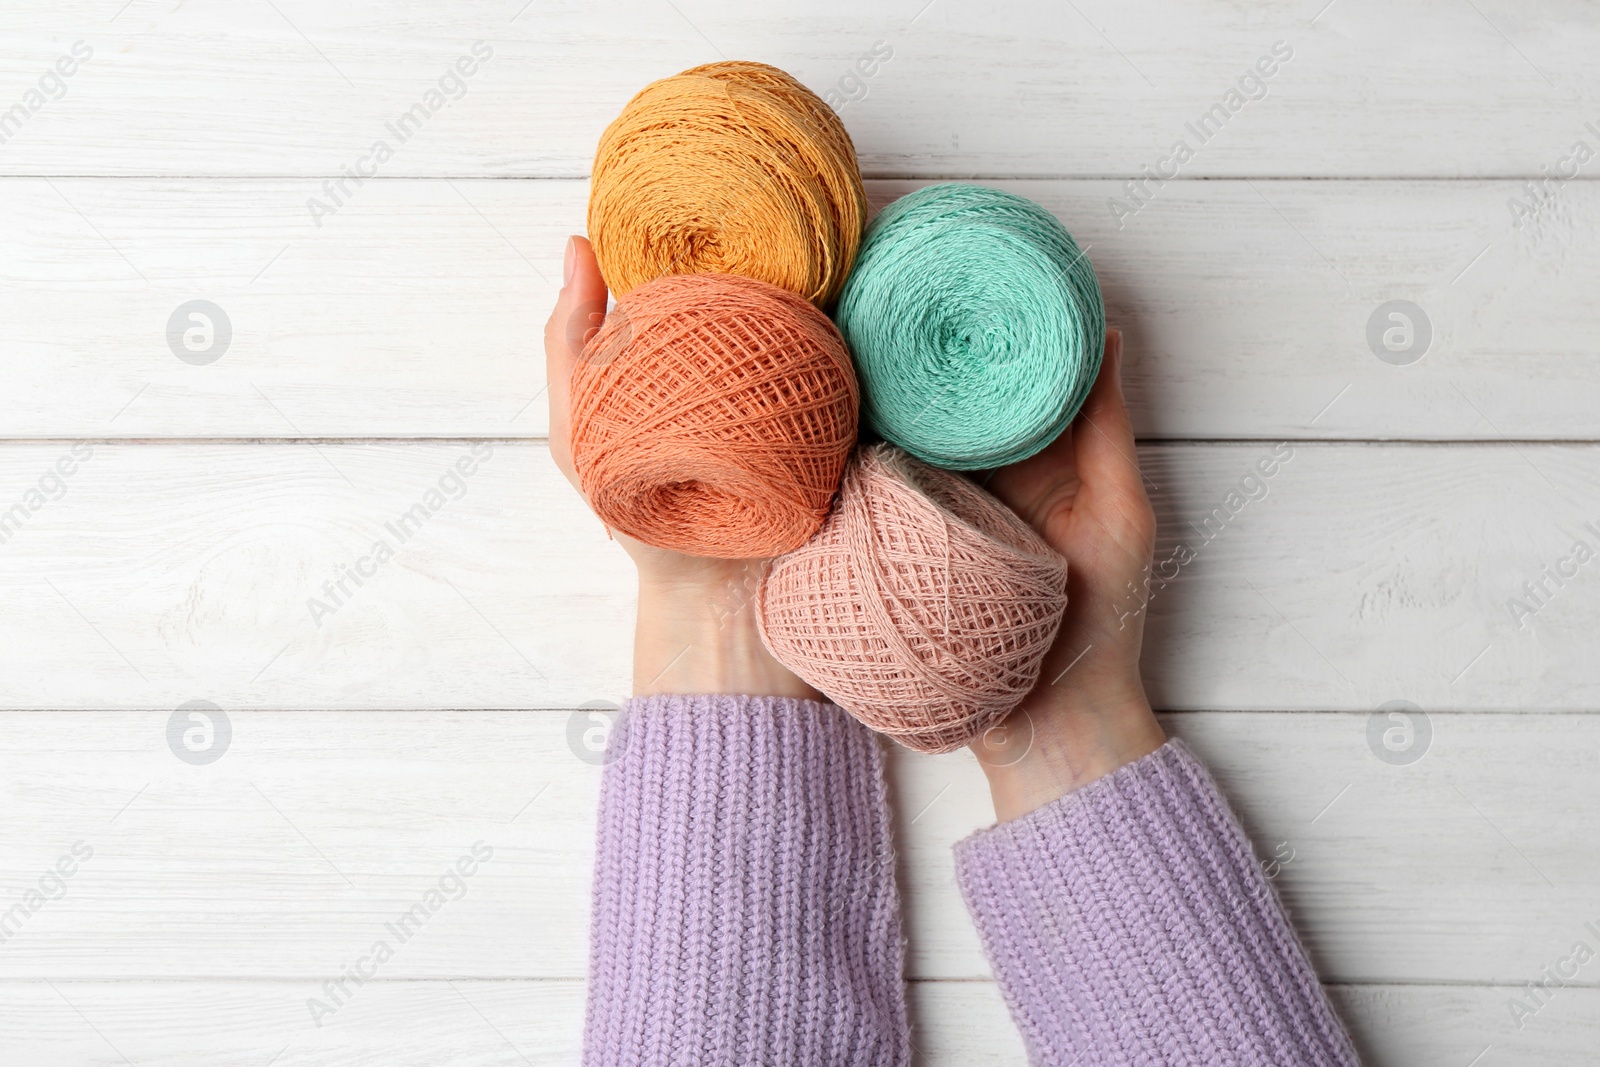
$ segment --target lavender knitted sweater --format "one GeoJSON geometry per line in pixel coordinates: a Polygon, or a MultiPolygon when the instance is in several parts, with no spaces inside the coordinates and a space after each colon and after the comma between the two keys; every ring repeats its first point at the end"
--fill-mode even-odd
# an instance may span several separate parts
{"type": "MultiPolygon", "coordinates": [[[[611,742],[617,758],[605,769],[599,818],[584,1063],[590,1067],[765,1065],[899,1067],[910,1063],[899,912],[881,750],[876,738],[834,705],[778,698],[695,696],[632,700],[611,742]]],[[[1020,819],[978,832],[955,848],[958,879],[1003,994],[1035,1065],[1356,1065],[1357,1058],[1239,825],[1204,767],[1175,739],[1143,759],[1020,819]]]]}

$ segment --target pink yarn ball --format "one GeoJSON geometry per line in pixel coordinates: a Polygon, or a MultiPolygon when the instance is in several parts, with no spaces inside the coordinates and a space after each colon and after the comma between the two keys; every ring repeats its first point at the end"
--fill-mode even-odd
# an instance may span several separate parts
{"type": "Polygon", "coordinates": [[[800,548],[775,559],[758,595],[757,614],[763,642],[780,662],[867,725],[914,749],[938,753],[964,746],[1007,716],[1036,684],[1043,657],[1053,643],[1066,607],[1067,562],[1005,506],[964,477],[927,465],[892,445],[878,444],[853,454],[833,509],[821,530],[800,548]]]}

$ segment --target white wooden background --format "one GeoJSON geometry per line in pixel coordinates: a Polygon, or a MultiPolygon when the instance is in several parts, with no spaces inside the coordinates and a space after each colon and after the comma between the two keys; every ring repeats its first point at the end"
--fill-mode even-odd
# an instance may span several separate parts
{"type": "MultiPolygon", "coordinates": [[[[581,1030],[592,819],[599,771],[570,739],[584,704],[625,695],[631,606],[627,562],[547,463],[539,339],[568,233],[581,231],[591,150],[602,127],[645,81],[723,56],[776,62],[820,92],[849,90],[856,60],[882,42],[894,53],[841,104],[878,204],[932,178],[976,178],[1019,190],[1053,208],[1090,249],[1129,349],[1128,383],[1166,554],[1183,541],[1198,553],[1152,604],[1145,673],[1168,727],[1197,747],[1231,792],[1369,1063],[1405,1066],[1588,1063],[1600,1058],[1600,960],[1518,1021],[1510,1004],[1580,942],[1600,951],[1599,562],[1586,562],[1527,619],[1508,606],[1582,540],[1600,550],[1599,159],[1582,164],[1519,224],[1507,202],[1600,136],[1600,13],[1578,0],[1301,0],[1297,3],[689,0],[311,3],[306,0],[101,0],[44,5],[0,3],[0,115],[81,41],[93,54],[5,133],[0,152],[0,507],[39,502],[0,548],[0,910],[20,901],[77,841],[94,854],[0,948],[0,1062],[44,1065],[573,1064],[581,1030]],[[306,1006],[478,840],[494,857],[322,1027],[306,1006]],[[320,626],[305,604],[476,445],[493,453],[417,536],[320,626]],[[453,99],[319,227],[306,207],[480,39],[494,51],[453,99]],[[1120,228],[1107,205],[1280,40],[1294,56],[1120,228]],[[193,767],[168,750],[168,717],[191,699],[226,708],[234,734],[219,761],[193,767]],[[168,348],[168,316],[194,298],[221,305],[234,334],[217,362],[192,366],[168,348]],[[1421,306],[1433,337],[1420,362],[1393,366],[1368,347],[1367,319],[1389,299],[1421,306]],[[1368,746],[1369,717],[1391,699],[1418,704],[1432,732],[1421,760],[1393,766],[1368,746]],[[1252,465],[1282,440],[1294,450],[1264,498],[1204,527],[1252,465]]],[[[1021,1052],[952,882],[949,846],[993,814],[969,755],[892,759],[919,1054],[924,1064],[1018,1064],[1021,1052]]]]}

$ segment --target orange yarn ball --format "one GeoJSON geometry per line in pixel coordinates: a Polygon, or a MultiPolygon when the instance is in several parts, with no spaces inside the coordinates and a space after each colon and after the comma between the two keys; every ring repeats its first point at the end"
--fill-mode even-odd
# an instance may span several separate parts
{"type": "Polygon", "coordinates": [[[847,350],[834,325],[814,306],[787,290],[738,275],[668,275],[625,294],[584,350],[571,378],[571,451],[583,492],[606,525],[652,545],[702,556],[742,558],[773,556],[799,546],[821,526],[856,437],[859,393],[847,350]]]}
{"type": "Polygon", "coordinates": [[[625,293],[645,282],[667,274],[730,273],[756,278],[788,289],[823,307],[834,302],[854,261],[868,208],[853,146],[840,120],[825,103],[786,72],[758,62],[720,62],[697,67],[646,86],[602,134],[593,167],[587,226],[604,279],[614,293],[625,293]]]}
{"type": "Polygon", "coordinates": [[[870,727],[913,749],[938,753],[966,745],[1007,716],[1036,685],[1043,658],[1054,641],[1067,604],[1067,562],[1001,502],[965,478],[924,463],[890,444],[861,449],[848,466],[833,512],[817,535],[801,548],[775,560],[758,594],[757,617],[762,639],[777,660],[870,727]]]}

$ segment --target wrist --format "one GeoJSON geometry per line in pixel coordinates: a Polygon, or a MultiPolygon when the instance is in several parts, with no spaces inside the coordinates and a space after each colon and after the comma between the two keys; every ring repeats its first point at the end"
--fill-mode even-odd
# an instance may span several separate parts
{"type": "Polygon", "coordinates": [[[1141,687],[1134,687],[1098,696],[1044,694],[1052,699],[1030,699],[999,728],[980,738],[972,746],[988,779],[998,821],[1009,821],[1042,807],[1158,749],[1167,739],[1141,687]]]}
{"type": "Polygon", "coordinates": [[[755,618],[754,600],[759,581],[758,564],[732,565],[715,581],[664,581],[641,578],[635,634],[633,695],[716,693],[824,699],[816,691],[775,660],[761,641],[755,618]]]}

